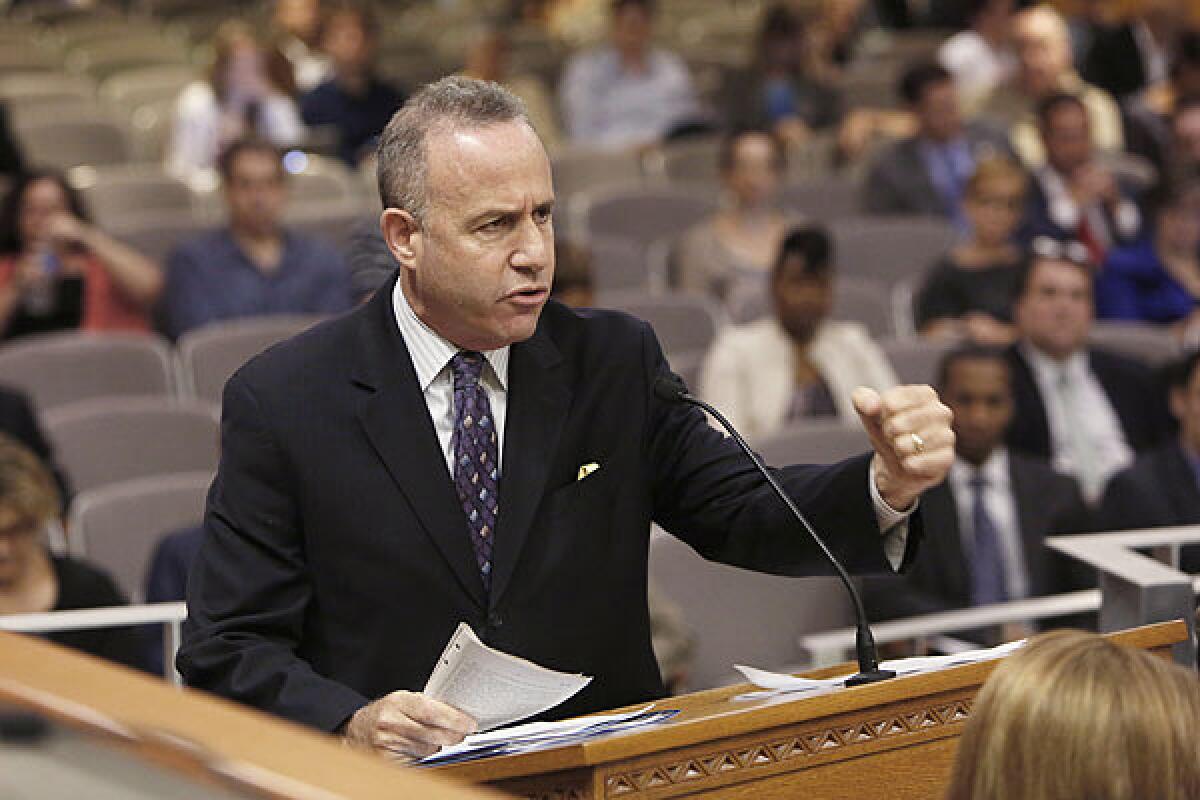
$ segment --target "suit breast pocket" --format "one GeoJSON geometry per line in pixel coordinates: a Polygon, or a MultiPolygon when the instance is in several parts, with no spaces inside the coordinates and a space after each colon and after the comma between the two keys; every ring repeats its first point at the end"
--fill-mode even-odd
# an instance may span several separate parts
{"type": "Polygon", "coordinates": [[[602,466],[582,478],[550,490],[545,498],[544,509],[547,517],[561,517],[576,518],[586,515],[599,514],[606,517],[610,513],[616,490],[617,469],[602,466]]]}

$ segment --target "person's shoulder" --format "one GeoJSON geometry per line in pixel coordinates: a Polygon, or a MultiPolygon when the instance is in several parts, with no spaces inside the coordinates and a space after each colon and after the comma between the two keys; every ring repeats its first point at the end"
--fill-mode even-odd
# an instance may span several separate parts
{"type": "Polygon", "coordinates": [[[551,299],[544,307],[538,324],[555,342],[580,344],[612,341],[614,347],[640,340],[649,328],[649,324],[624,311],[610,308],[572,308],[551,299]]]}
{"type": "Polygon", "coordinates": [[[55,555],[51,559],[59,584],[59,599],[57,608],[62,609],[87,607],[91,606],[125,604],[127,600],[110,574],[101,568],[88,562],[71,557],[55,555]]]}
{"type": "Polygon", "coordinates": [[[948,37],[937,50],[938,59],[946,68],[953,69],[962,66],[965,61],[976,56],[983,48],[982,38],[976,31],[969,29],[964,29],[948,37]]]}
{"type": "Polygon", "coordinates": [[[1131,244],[1115,248],[1107,256],[1101,278],[1113,273],[1122,276],[1148,278],[1163,274],[1162,264],[1154,248],[1152,236],[1145,236],[1131,244]]]}
{"type": "Polygon", "coordinates": [[[191,82],[184,86],[177,97],[176,106],[179,111],[184,113],[202,111],[215,107],[217,103],[216,93],[210,83],[205,80],[199,79],[191,82]]]}
{"type": "Polygon", "coordinates": [[[311,234],[291,228],[285,228],[285,235],[289,245],[288,250],[293,253],[301,255],[304,264],[312,268],[321,270],[342,269],[343,255],[336,245],[325,237],[311,234]]]}
{"type": "Polygon", "coordinates": [[[1153,371],[1151,367],[1136,359],[1103,347],[1088,347],[1088,353],[1089,361],[1094,369],[1109,376],[1115,377],[1130,382],[1146,382],[1142,385],[1149,390],[1152,381],[1153,371]]]}
{"type": "Polygon", "coordinates": [[[225,255],[232,239],[225,228],[213,228],[192,234],[178,242],[170,252],[168,262],[175,261],[181,259],[214,265],[223,266],[225,255]]]}
{"type": "Polygon", "coordinates": [[[372,324],[367,315],[383,313],[373,299],[354,309],[321,321],[307,329],[269,347],[249,360],[236,371],[226,386],[245,385],[257,392],[277,390],[295,400],[293,392],[322,389],[332,370],[348,370],[353,354],[359,352],[362,346],[361,333],[363,324],[372,324]]]}
{"type": "Polygon", "coordinates": [[[1020,474],[1029,484],[1045,487],[1050,494],[1064,487],[1076,486],[1075,480],[1071,477],[1060,472],[1044,459],[1010,448],[1007,453],[1009,461],[1009,469],[1011,473],[1020,474]]]}

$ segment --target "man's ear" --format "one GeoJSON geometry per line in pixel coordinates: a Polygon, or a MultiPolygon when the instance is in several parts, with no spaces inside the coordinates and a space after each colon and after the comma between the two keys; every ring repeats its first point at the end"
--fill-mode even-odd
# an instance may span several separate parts
{"type": "Polygon", "coordinates": [[[422,244],[422,237],[420,225],[410,212],[394,208],[388,208],[383,211],[380,220],[381,230],[386,246],[393,256],[402,266],[410,269],[414,267],[419,256],[422,244]]]}

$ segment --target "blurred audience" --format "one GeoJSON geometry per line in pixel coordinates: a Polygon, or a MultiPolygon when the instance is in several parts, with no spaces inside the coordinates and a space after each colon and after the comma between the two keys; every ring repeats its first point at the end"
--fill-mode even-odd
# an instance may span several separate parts
{"type": "Polygon", "coordinates": [[[702,366],[701,396],[721,409],[748,438],[761,439],[792,423],[815,418],[856,419],[850,394],[861,385],[883,391],[898,382],[886,357],[861,323],[828,320],[833,303],[834,257],[831,239],[822,227],[798,227],[784,238],[770,275],[771,315],[748,324],[724,328],[717,336],[702,366]]]}
{"type": "Polygon", "coordinates": [[[951,74],[943,67],[933,62],[922,62],[907,68],[899,83],[898,92],[917,119],[917,133],[890,146],[876,158],[863,185],[862,204],[867,212],[879,214],[926,214],[947,217],[961,232],[970,228],[963,205],[965,187],[980,157],[1010,152],[1004,136],[978,123],[965,124],[960,112],[958,95],[951,74]]]}
{"type": "Polygon", "coordinates": [[[789,145],[804,142],[815,131],[828,129],[837,124],[841,116],[841,97],[832,83],[814,75],[813,59],[807,48],[806,29],[799,15],[786,5],[775,5],[765,13],[750,60],[750,66],[730,77],[726,87],[725,105],[728,117],[735,126],[768,129],[789,145]]]}
{"type": "Polygon", "coordinates": [[[18,141],[10,126],[8,110],[4,103],[0,101],[0,178],[18,176],[24,169],[24,161],[18,141]]]}
{"type": "Polygon", "coordinates": [[[1148,200],[1153,212],[1154,223],[1143,237],[1134,244],[1111,251],[1096,281],[1097,317],[1138,321],[1171,326],[1182,339],[1200,330],[1200,316],[1196,312],[1200,291],[1200,183],[1195,178],[1185,182],[1163,182],[1148,200]]]}
{"type": "Polygon", "coordinates": [[[347,309],[351,302],[350,275],[338,251],[320,240],[285,228],[282,221],[287,199],[286,175],[278,149],[263,140],[245,139],[236,141],[222,155],[219,165],[229,224],[181,244],[168,258],[166,284],[160,307],[160,319],[164,332],[172,338],[211,322],[259,315],[288,313],[335,313],[347,309]]]}
{"type": "Polygon", "coordinates": [[[1015,72],[1016,60],[1010,38],[1014,0],[969,0],[965,3],[969,27],[952,35],[943,42],[937,53],[938,60],[953,76],[962,106],[969,114],[973,113],[995,88],[1009,80],[1015,72]]]}
{"type": "Polygon", "coordinates": [[[26,173],[18,178],[0,206],[0,338],[12,338],[32,333],[74,329],[90,331],[148,330],[147,310],[156,302],[164,284],[160,268],[133,249],[111,237],[90,223],[81,198],[60,173],[45,170],[26,173]]]}
{"type": "Polygon", "coordinates": [[[764,130],[746,129],[727,134],[721,142],[719,158],[723,194],[721,209],[686,232],[677,243],[672,255],[673,281],[679,288],[706,293],[726,304],[737,318],[742,319],[735,305],[748,298],[761,308],[769,270],[779,251],[779,244],[796,218],[778,207],[777,196],[785,169],[785,146],[778,137],[764,130]]]}
{"type": "Polygon", "coordinates": [[[548,151],[552,152],[563,144],[564,136],[553,101],[542,80],[532,75],[512,74],[510,70],[511,43],[508,31],[503,25],[489,24],[481,27],[468,43],[462,73],[468,77],[500,83],[520,98],[524,104],[531,123],[539,135],[548,151]]]}
{"type": "Polygon", "coordinates": [[[1126,151],[1147,158],[1164,174],[1181,167],[1194,170],[1200,162],[1200,117],[1184,116],[1195,112],[1200,104],[1200,32],[1186,31],[1178,37],[1173,53],[1168,79],[1153,85],[1126,100],[1126,151]],[[1176,152],[1177,145],[1182,145],[1182,152],[1176,152]],[[1188,144],[1194,145],[1189,153],[1188,144]]]}
{"type": "Polygon", "coordinates": [[[51,442],[43,431],[33,406],[26,394],[14,387],[0,385],[0,434],[7,435],[32,452],[51,472],[56,484],[63,507],[59,510],[64,513],[71,498],[71,489],[67,477],[56,460],[51,442]]]}
{"type": "Polygon", "coordinates": [[[1017,276],[1024,256],[1014,237],[1025,203],[1027,176],[1018,166],[1006,158],[996,157],[980,161],[966,187],[964,207],[970,228],[968,237],[951,249],[927,274],[915,300],[915,321],[920,335],[941,340],[968,339],[980,344],[1007,345],[1013,341],[1012,306],[1017,276]]]}
{"type": "Polygon", "coordinates": [[[1186,21],[1183,5],[1179,0],[1140,0],[1135,11],[1124,23],[1102,31],[1093,41],[1081,68],[1083,78],[1092,84],[1109,92],[1120,100],[1167,79],[1171,56],[1175,48],[1175,42],[1186,21]]]}
{"type": "Polygon", "coordinates": [[[686,64],[677,55],[652,45],[655,0],[612,0],[611,36],[608,44],[576,54],[567,62],[560,85],[563,118],[572,143],[613,149],[637,149],[662,141],[675,129],[695,121],[699,115],[698,101],[686,64]]]}
{"type": "Polygon", "coordinates": [[[1036,236],[1047,236],[1058,239],[1076,239],[1085,246],[1093,263],[1101,265],[1110,249],[1133,241],[1141,231],[1142,219],[1132,188],[1121,185],[1112,171],[1098,158],[1090,136],[1090,123],[1085,107],[1075,95],[1055,92],[1039,101],[1037,112],[1039,129],[1046,154],[1046,163],[1033,172],[1034,178],[1025,220],[1022,225],[1022,238],[1027,241],[1036,236]]]}
{"type": "MultiPolygon", "coordinates": [[[[939,367],[938,392],[944,403],[954,412],[956,459],[945,482],[921,495],[921,505],[927,539],[905,576],[868,580],[866,600],[872,619],[896,618],[1064,592],[1076,588],[1068,560],[1045,548],[1043,541],[1048,535],[1083,532],[1090,528],[1090,518],[1076,483],[1038,459],[1007,448],[1003,442],[1015,411],[1009,363],[1003,351],[975,345],[948,353],[939,367]]],[[[1011,625],[1000,631],[977,632],[974,637],[993,643],[1026,636],[1025,626],[1011,625]]]]}
{"type": "Polygon", "coordinates": [[[590,254],[585,247],[573,243],[559,235],[555,241],[555,268],[551,294],[552,298],[572,308],[583,308],[592,307],[595,303],[594,285],[590,254]]]}
{"type": "MultiPolygon", "coordinates": [[[[84,609],[126,605],[127,600],[109,575],[84,561],[51,554],[45,546],[52,527],[61,529],[61,499],[50,472],[32,452],[6,435],[0,433],[0,615],[84,609]]],[[[49,641],[132,667],[144,667],[142,643],[137,630],[132,628],[104,628],[91,630],[64,631],[42,634],[49,641]]]]}
{"type": "Polygon", "coordinates": [[[1124,144],[1122,122],[1119,108],[1108,93],[1083,81],[1073,67],[1067,24],[1060,14],[1049,6],[1041,5],[1017,12],[1013,17],[1012,36],[1018,59],[1018,69],[1013,78],[996,88],[980,109],[982,113],[1009,126],[1011,143],[1025,164],[1031,168],[1040,166],[1045,161],[1045,152],[1037,130],[1035,111],[1039,103],[1053,93],[1064,92],[1076,96],[1086,109],[1091,141],[1096,150],[1112,153],[1121,151],[1124,144]]]}
{"type": "Polygon", "coordinates": [[[327,79],[331,68],[330,61],[321,48],[322,18],[322,5],[320,0],[274,0],[272,11],[271,24],[278,47],[291,66],[296,88],[302,92],[310,91],[327,79]]]}
{"type": "MultiPolygon", "coordinates": [[[[1142,454],[1132,465],[1113,476],[1105,489],[1100,514],[1107,529],[1116,530],[1200,524],[1200,367],[1200,350],[1194,350],[1171,367],[1169,374],[1169,401],[1171,413],[1179,425],[1179,435],[1158,448],[1142,454]]],[[[1183,548],[1181,567],[1190,573],[1200,572],[1200,546],[1183,548]]]]}
{"type": "Polygon", "coordinates": [[[1009,446],[1047,460],[1060,472],[1075,477],[1089,503],[1097,501],[1109,477],[1132,462],[1134,454],[1156,446],[1166,435],[1167,415],[1157,383],[1148,367],[1119,355],[1087,346],[1093,319],[1093,269],[1082,244],[1040,237],[1033,242],[1031,257],[1018,275],[1014,315],[1019,341],[1007,351],[1012,365],[1016,412],[1008,437],[1009,446]]]}
{"type": "Polygon", "coordinates": [[[230,19],[217,29],[212,42],[213,58],[207,76],[188,85],[177,100],[171,134],[166,148],[165,165],[168,172],[200,190],[211,190],[216,184],[215,165],[219,154],[234,140],[251,135],[259,136],[283,148],[303,142],[305,132],[293,97],[295,88],[290,66],[279,51],[260,42],[252,28],[242,20],[230,19]]]}
{"type": "Polygon", "coordinates": [[[379,22],[367,6],[352,0],[341,0],[328,7],[322,24],[320,41],[331,62],[332,72],[330,77],[302,97],[300,107],[303,122],[309,126],[329,126],[337,131],[337,155],[352,167],[373,150],[380,134],[394,113],[405,102],[405,94],[376,76],[374,64],[378,41],[379,22]]]}
{"type": "Polygon", "coordinates": [[[1100,635],[1078,631],[1057,631],[1037,636],[998,664],[975,699],[957,750],[946,800],[1138,800],[1193,800],[1200,795],[1200,685],[1194,671],[1175,665],[1155,653],[1115,644],[1100,635]]]}

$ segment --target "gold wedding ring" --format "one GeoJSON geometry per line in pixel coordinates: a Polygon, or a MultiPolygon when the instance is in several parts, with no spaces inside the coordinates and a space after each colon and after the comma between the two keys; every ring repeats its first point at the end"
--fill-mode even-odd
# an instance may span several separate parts
{"type": "Polygon", "coordinates": [[[916,454],[922,454],[925,450],[925,442],[917,433],[910,433],[910,435],[913,447],[916,454]]]}

